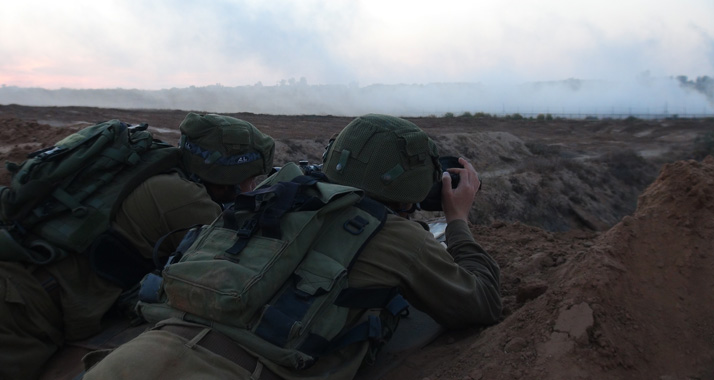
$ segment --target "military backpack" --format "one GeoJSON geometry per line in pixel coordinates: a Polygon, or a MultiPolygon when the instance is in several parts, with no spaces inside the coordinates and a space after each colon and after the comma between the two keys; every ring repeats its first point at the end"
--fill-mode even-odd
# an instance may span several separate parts
{"type": "Polygon", "coordinates": [[[211,226],[202,226],[187,233],[176,254],[169,261],[160,273],[147,275],[142,282],[138,312],[151,323],[170,318],[177,318],[210,326],[220,331],[253,353],[285,367],[297,369],[308,367],[319,357],[353,343],[366,340],[383,343],[394,326],[387,326],[383,320],[390,318],[390,323],[406,311],[407,304],[394,288],[370,289],[350,289],[347,275],[365,244],[381,229],[388,211],[385,206],[367,197],[359,189],[320,181],[313,177],[303,175],[297,165],[290,163],[270,177],[253,192],[240,194],[232,208],[227,209],[211,226]],[[381,310],[364,317],[361,323],[346,329],[348,312],[351,308],[381,310]]]}
{"type": "Polygon", "coordinates": [[[116,264],[127,258],[120,237],[108,232],[116,211],[126,196],[143,181],[154,175],[171,170],[179,166],[179,149],[161,141],[154,139],[146,124],[131,126],[118,120],[111,120],[90,126],[68,136],[49,148],[31,153],[22,164],[7,162],[5,167],[13,173],[10,186],[0,186],[0,260],[26,262],[39,265],[53,263],[73,253],[87,254],[98,273],[124,287],[138,282],[147,271],[147,263],[140,263],[141,270],[131,263],[122,266],[129,272],[115,270],[116,264]]]}

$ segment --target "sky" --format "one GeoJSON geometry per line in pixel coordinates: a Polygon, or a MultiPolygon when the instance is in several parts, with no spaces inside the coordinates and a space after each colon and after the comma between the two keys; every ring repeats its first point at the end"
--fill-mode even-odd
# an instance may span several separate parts
{"type": "Polygon", "coordinates": [[[215,85],[229,86],[276,85],[292,79],[313,85],[328,84],[358,85],[457,82],[492,84],[509,84],[570,79],[619,81],[633,80],[642,76],[663,77],[685,75],[689,77],[714,76],[714,1],[710,0],[566,0],[441,0],[437,1],[357,0],[242,1],[138,0],[27,0],[4,2],[0,16],[0,85],[25,87],[90,89],[113,88],[153,90],[215,85]]]}

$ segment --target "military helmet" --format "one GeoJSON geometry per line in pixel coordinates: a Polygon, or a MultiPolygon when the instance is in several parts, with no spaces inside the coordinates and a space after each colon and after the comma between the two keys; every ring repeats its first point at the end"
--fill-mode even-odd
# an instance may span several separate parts
{"type": "Polygon", "coordinates": [[[438,158],[438,150],[434,142],[416,125],[406,120],[388,115],[370,114],[357,118],[348,124],[330,144],[323,158],[323,171],[331,182],[363,189],[370,196],[381,201],[411,203],[417,203],[425,198],[433,184],[440,179],[441,170],[438,158]]]}
{"type": "Polygon", "coordinates": [[[249,122],[226,116],[213,114],[200,115],[195,113],[189,113],[180,125],[181,138],[179,146],[182,151],[182,159],[185,169],[192,174],[207,182],[224,185],[233,185],[238,184],[251,177],[268,173],[272,167],[275,145],[274,140],[261,132],[249,122]]]}

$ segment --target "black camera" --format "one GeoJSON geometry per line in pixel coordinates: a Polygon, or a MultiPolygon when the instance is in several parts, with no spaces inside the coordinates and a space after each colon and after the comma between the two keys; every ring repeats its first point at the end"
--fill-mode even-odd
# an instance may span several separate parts
{"type": "MultiPolygon", "coordinates": [[[[309,161],[305,160],[299,160],[298,163],[299,167],[302,171],[304,175],[307,175],[315,177],[321,180],[327,180],[323,172],[322,174],[322,170],[323,164],[309,164],[309,161]]],[[[275,165],[268,174],[268,177],[276,173],[283,168],[275,165]]]]}
{"type": "Polygon", "coordinates": [[[318,164],[309,164],[309,161],[305,160],[299,160],[299,165],[304,174],[307,175],[318,173],[321,173],[323,165],[322,164],[316,165],[318,164]]]}
{"type": "MultiPolygon", "coordinates": [[[[424,200],[419,203],[420,210],[431,211],[443,211],[441,202],[442,190],[442,181],[437,181],[432,187],[424,200]]],[[[458,161],[458,157],[448,156],[441,156],[439,159],[441,166],[443,172],[450,168],[464,168],[458,161]]],[[[452,180],[451,184],[452,188],[456,188],[459,184],[460,178],[459,174],[451,173],[450,174],[452,180]]]]}

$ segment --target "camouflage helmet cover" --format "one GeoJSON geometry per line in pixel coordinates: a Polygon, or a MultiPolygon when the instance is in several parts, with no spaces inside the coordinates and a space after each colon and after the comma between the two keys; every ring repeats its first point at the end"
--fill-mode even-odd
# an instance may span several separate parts
{"type": "Polygon", "coordinates": [[[441,170],[438,158],[438,150],[434,142],[416,125],[406,120],[388,115],[369,114],[358,118],[348,124],[330,145],[325,153],[323,171],[332,182],[364,189],[371,197],[382,201],[410,203],[417,203],[424,199],[433,185],[440,179],[441,170]]]}
{"type": "Polygon", "coordinates": [[[184,167],[188,172],[196,175],[203,180],[214,184],[233,185],[238,184],[251,177],[268,173],[272,167],[275,145],[274,140],[261,132],[249,122],[227,116],[212,114],[201,115],[194,113],[189,113],[180,125],[181,137],[179,146],[182,151],[182,159],[184,167]]]}

